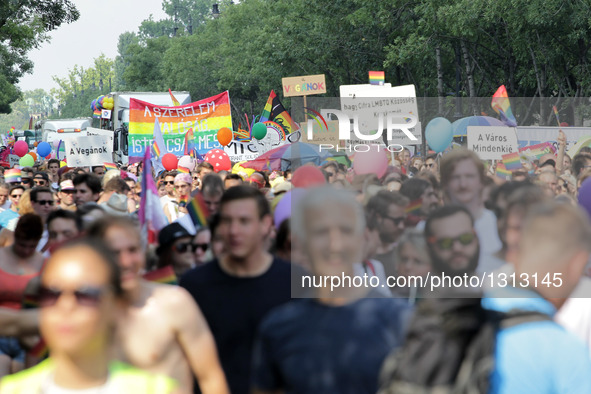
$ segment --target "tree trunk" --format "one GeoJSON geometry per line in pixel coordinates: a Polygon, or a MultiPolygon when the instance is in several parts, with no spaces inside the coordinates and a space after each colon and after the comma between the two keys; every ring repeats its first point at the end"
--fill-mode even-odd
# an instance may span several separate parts
{"type": "Polygon", "coordinates": [[[468,88],[470,100],[470,104],[472,109],[473,116],[478,116],[479,114],[476,103],[476,97],[474,81],[473,74],[473,70],[471,66],[470,61],[469,54],[464,40],[460,41],[461,48],[466,69],[468,84],[468,88]]]}
{"type": "Polygon", "coordinates": [[[441,55],[441,49],[439,45],[435,47],[436,55],[437,81],[438,103],[438,113],[441,117],[444,112],[444,98],[443,79],[443,75],[441,55]]]}

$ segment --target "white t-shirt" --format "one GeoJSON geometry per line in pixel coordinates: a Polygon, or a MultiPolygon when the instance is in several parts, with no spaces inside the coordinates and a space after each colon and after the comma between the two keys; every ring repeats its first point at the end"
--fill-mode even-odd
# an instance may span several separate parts
{"type": "Polygon", "coordinates": [[[554,320],[562,326],[568,331],[574,334],[586,343],[591,353],[591,278],[586,277],[582,277],[577,286],[573,291],[570,298],[567,300],[554,316],[554,320]]]}
{"type": "Polygon", "coordinates": [[[368,265],[368,269],[365,270],[362,263],[355,263],[353,267],[355,276],[363,278],[364,274],[367,274],[368,278],[374,277],[378,277],[379,279],[380,286],[373,289],[388,297],[392,297],[389,289],[386,285],[386,276],[385,271],[383,265],[380,261],[374,259],[370,259],[371,266],[368,265]]]}
{"type": "Polygon", "coordinates": [[[482,259],[484,255],[492,255],[501,249],[502,244],[498,234],[497,219],[494,213],[485,208],[479,218],[475,220],[474,226],[480,243],[480,258],[482,259]]]}

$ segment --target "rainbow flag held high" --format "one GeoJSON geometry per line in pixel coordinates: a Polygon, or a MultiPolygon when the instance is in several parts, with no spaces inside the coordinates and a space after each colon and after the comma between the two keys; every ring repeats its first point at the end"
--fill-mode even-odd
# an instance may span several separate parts
{"type": "MultiPolygon", "coordinates": [[[[259,122],[273,121],[282,127],[286,135],[294,132],[300,129],[299,125],[294,121],[273,90],[272,89],[259,120],[259,122]]],[[[242,137],[246,137],[243,134],[242,137]]]]}
{"type": "Polygon", "coordinates": [[[557,121],[557,125],[560,127],[559,113],[556,106],[553,106],[553,111],[555,115],[557,121]]]}
{"type": "Polygon", "coordinates": [[[177,171],[178,173],[189,174],[190,172],[188,168],[180,166],[178,166],[177,171]]]}
{"type": "Polygon", "coordinates": [[[4,179],[6,183],[8,183],[21,182],[21,178],[22,174],[20,169],[16,168],[12,169],[10,169],[5,171],[4,175],[4,179]]]}
{"type": "Polygon", "coordinates": [[[206,227],[208,218],[210,213],[202,197],[201,193],[198,193],[191,201],[187,206],[187,211],[190,216],[192,221],[196,228],[201,227],[206,227]]]}
{"type": "Polygon", "coordinates": [[[183,154],[186,155],[190,155],[191,152],[195,150],[194,136],[193,129],[191,128],[185,133],[184,144],[184,150],[183,154]]]}
{"type": "Polygon", "coordinates": [[[385,81],[385,72],[383,71],[369,71],[369,81],[371,85],[384,85],[385,81]]]}
{"type": "Polygon", "coordinates": [[[518,170],[523,168],[522,162],[521,161],[519,152],[513,152],[515,153],[505,154],[507,155],[502,155],[503,166],[505,169],[509,171],[513,171],[518,170]]]}
{"type": "Polygon", "coordinates": [[[507,126],[512,127],[516,127],[517,125],[516,120],[512,112],[510,103],[508,95],[506,89],[505,85],[501,85],[492,97],[491,107],[494,111],[498,113],[502,120],[507,126]]]}
{"type": "Polygon", "coordinates": [[[118,168],[116,164],[114,163],[109,163],[105,162],[104,165],[106,171],[113,170],[117,170],[118,168]]]}
{"type": "Polygon", "coordinates": [[[420,216],[421,212],[422,204],[422,199],[420,198],[410,202],[409,204],[405,209],[405,213],[411,215],[420,216]]]}
{"type": "Polygon", "coordinates": [[[496,176],[502,179],[509,180],[510,180],[512,173],[510,170],[508,170],[502,162],[498,162],[496,168],[496,176]]]}
{"type": "Polygon", "coordinates": [[[169,93],[171,97],[173,104],[173,106],[178,106],[182,105],[180,103],[173,94],[170,88],[169,89],[169,93]]]}
{"type": "Polygon", "coordinates": [[[178,280],[171,264],[156,270],[147,272],[143,276],[144,279],[149,281],[158,283],[163,284],[176,285],[178,284],[178,280]]]}

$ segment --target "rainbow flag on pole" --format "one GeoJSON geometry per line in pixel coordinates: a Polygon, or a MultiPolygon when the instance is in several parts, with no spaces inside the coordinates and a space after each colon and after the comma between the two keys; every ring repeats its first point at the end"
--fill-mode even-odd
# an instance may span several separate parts
{"type": "Polygon", "coordinates": [[[496,168],[496,176],[502,179],[509,180],[510,180],[511,176],[512,176],[512,172],[508,170],[502,162],[498,162],[496,168]]]}
{"type": "Polygon", "coordinates": [[[191,201],[187,206],[187,210],[196,228],[201,227],[207,226],[207,219],[209,216],[209,211],[202,197],[201,193],[198,193],[191,201]]]}
{"type": "Polygon", "coordinates": [[[385,81],[385,72],[383,71],[369,71],[369,81],[371,85],[384,85],[385,81]]]}
{"type": "Polygon", "coordinates": [[[180,103],[173,94],[170,88],[169,89],[169,93],[171,97],[173,104],[173,106],[178,106],[182,105],[180,103]]]}
{"type": "Polygon", "coordinates": [[[508,95],[506,89],[505,85],[501,85],[494,94],[492,98],[491,106],[494,111],[498,113],[502,120],[507,126],[512,127],[516,127],[517,125],[516,120],[512,112],[510,103],[508,95]]]}
{"type": "Polygon", "coordinates": [[[150,156],[150,152],[146,149],[144,156],[144,169],[141,184],[142,193],[138,215],[142,230],[142,234],[149,243],[155,243],[157,239],[157,235],[160,230],[168,224],[161,206],[157,188],[151,174],[152,172],[150,156]]]}
{"type": "Polygon", "coordinates": [[[106,171],[113,170],[117,170],[118,168],[116,164],[114,163],[106,163],[105,161],[104,166],[106,171]]]}

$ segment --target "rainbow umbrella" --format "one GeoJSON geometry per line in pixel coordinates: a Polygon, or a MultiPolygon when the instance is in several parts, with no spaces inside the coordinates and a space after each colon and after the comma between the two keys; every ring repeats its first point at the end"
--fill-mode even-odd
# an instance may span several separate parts
{"type": "Polygon", "coordinates": [[[453,133],[454,137],[460,137],[467,136],[467,126],[502,126],[507,127],[504,123],[498,119],[492,117],[484,116],[472,116],[468,117],[462,118],[452,123],[453,133]]]}
{"type": "Polygon", "coordinates": [[[260,171],[285,171],[289,169],[294,169],[308,163],[319,165],[331,155],[327,150],[320,150],[319,145],[300,142],[296,142],[291,144],[285,144],[266,152],[258,157],[241,165],[246,168],[251,168],[260,171]]]}

